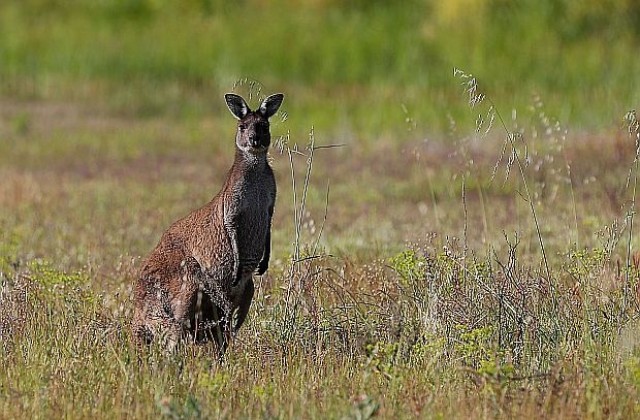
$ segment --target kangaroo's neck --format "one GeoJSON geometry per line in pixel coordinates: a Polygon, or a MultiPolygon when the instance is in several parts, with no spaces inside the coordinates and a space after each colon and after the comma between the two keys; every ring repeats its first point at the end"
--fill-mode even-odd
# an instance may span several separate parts
{"type": "Polygon", "coordinates": [[[236,189],[238,185],[244,182],[249,178],[253,178],[253,174],[259,177],[266,171],[268,170],[269,166],[266,153],[254,154],[246,152],[236,149],[236,153],[233,165],[229,171],[227,177],[223,190],[224,191],[232,191],[236,189]]]}
{"type": "Polygon", "coordinates": [[[237,170],[250,171],[260,171],[265,169],[268,165],[267,155],[265,151],[265,153],[257,153],[245,152],[236,147],[235,157],[233,165],[233,169],[237,170]]]}

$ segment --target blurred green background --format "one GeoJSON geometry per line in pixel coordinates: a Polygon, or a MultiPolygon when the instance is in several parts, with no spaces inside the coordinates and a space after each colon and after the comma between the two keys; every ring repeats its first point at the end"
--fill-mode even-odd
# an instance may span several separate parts
{"type": "Polygon", "coordinates": [[[0,96],[13,100],[40,99],[105,105],[115,112],[143,117],[160,115],[181,118],[217,112],[224,107],[219,94],[233,89],[234,83],[245,77],[263,83],[267,92],[282,91],[287,94],[287,111],[296,115],[291,129],[315,127],[328,133],[349,132],[361,139],[406,133],[407,117],[416,123],[421,133],[446,133],[451,119],[458,119],[467,108],[459,81],[452,76],[454,67],[476,75],[481,87],[504,113],[530,106],[534,95],[540,95],[549,112],[569,126],[591,129],[616,125],[627,110],[637,105],[640,98],[640,2],[633,0],[461,0],[349,1],[327,0],[180,0],[5,0],[0,3],[0,96]]]}

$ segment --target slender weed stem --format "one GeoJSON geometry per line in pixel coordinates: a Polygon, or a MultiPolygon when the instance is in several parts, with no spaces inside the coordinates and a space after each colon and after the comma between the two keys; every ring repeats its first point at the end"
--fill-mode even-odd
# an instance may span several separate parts
{"type": "MultiPolygon", "coordinates": [[[[633,174],[632,198],[629,211],[627,216],[629,220],[629,229],[626,253],[625,288],[629,288],[630,282],[631,262],[632,248],[633,230],[635,211],[638,180],[638,173],[640,161],[640,123],[637,118],[636,111],[632,110],[627,113],[625,117],[628,127],[628,131],[630,136],[634,137],[635,145],[635,152],[634,163],[632,168],[633,174]]],[[[625,308],[627,303],[625,298],[624,304],[625,308]]],[[[628,293],[624,293],[626,298],[628,293]]]]}
{"type": "MultiPolygon", "coordinates": [[[[460,78],[467,94],[470,107],[474,108],[484,101],[488,102],[490,107],[488,112],[489,120],[485,133],[493,127],[494,116],[498,118],[499,123],[507,135],[507,141],[511,149],[511,158],[516,164],[523,184],[524,192],[523,197],[528,204],[534,221],[536,232],[540,247],[547,280],[552,290],[554,289],[551,279],[551,273],[549,265],[534,199],[531,193],[525,172],[525,168],[517,148],[516,141],[517,134],[512,131],[508,128],[504,119],[492,100],[478,90],[477,79],[472,75],[458,69],[454,69],[454,77],[460,78]]],[[[476,121],[476,131],[479,131],[484,123],[485,118],[480,115],[476,121]]],[[[505,149],[503,146],[501,157],[504,155],[505,149]]]]}

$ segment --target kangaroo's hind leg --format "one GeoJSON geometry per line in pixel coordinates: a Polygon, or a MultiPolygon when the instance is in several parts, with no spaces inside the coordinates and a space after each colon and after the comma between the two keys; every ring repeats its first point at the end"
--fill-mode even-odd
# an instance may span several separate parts
{"type": "Polygon", "coordinates": [[[220,308],[216,306],[214,309],[214,319],[217,324],[212,332],[215,343],[216,342],[218,353],[218,358],[220,362],[222,362],[227,349],[230,343],[231,336],[230,331],[231,322],[230,317],[231,313],[228,311],[224,311],[220,308]]]}
{"type": "Polygon", "coordinates": [[[138,302],[134,316],[133,325],[133,332],[138,344],[150,344],[155,340],[159,340],[163,347],[170,352],[174,350],[181,338],[183,329],[179,322],[176,321],[167,290],[154,284],[147,283],[147,288],[144,299],[138,302]]]}
{"type": "Polygon", "coordinates": [[[220,360],[226,351],[229,341],[229,326],[228,317],[229,312],[224,310],[218,305],[214,303],[209,294],[201,290],[198,293],[196,308],[193,324],[193,335],[197,343],[215,342],[218,352],[220,360]]]}
{"type": "Polygon", "coordinates": [[[248,279],[243,282],[245,285],[240,296],[239,301],[234,301],[238,308],[224,312],[217,306],[216,309],[217,313],[222,316],[214,338],[218,346],[219,358],[222,362],[227,348],[231,345],[236,333],[244,322],[247,316],[254,293],[254,283],[250,276],[248,279]]]}

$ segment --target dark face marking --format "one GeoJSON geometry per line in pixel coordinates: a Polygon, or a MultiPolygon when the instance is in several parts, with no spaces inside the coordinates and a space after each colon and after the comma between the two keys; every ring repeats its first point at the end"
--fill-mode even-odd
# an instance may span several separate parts
{"type": "Polygon", "coordinates": [[[257,112],[251,112],[239,121],[237,126],[236,143],[239,148],[244,151],[258,152],[262,152],[267,150],[270,144],[271,138],[268,120],[257,112]]]}

